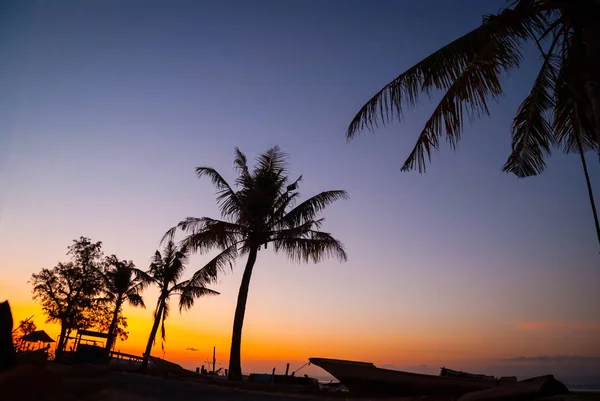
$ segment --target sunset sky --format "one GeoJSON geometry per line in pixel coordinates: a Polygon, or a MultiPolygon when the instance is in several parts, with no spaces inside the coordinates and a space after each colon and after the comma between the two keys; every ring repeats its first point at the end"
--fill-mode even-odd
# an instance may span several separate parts
{"type": "MultiPolygon", "coordinates": [[[[67,259],[65,248],[81,235],[104,243],[104,253],[131,260],[145,270],[165,231],[186,216],[219,216],[211,182],[195,178],[196,166],[213,166],[233,182],[233,150],[236,145],[252,159],[274,144],[289,154],[292,174],[304,176],[299,190],[306,197],[327,189],[347,189],[351,199],[334,204],[325,213],[325,228],[346,244],[349,262],[330,260],[317,265],[295,265],[269,249],[260,252],[251,282],[242,347],[244,373],[283,370],[287,361],[296,369],[313,356],[366,360],[379,365],[437,374],[440,366],[522,376],[551,372],[570,380],[600,380],[600,255],[579,157],[554,153],[543,175],[521,180],[500,171],[510,151],[510,121],[535,76],[540,57],[528,50],[523,68],[504,80],[506,93],[500,104],[491,105],[492,116],[468,125],[456,153],[444,145],[425,175],[399,170],[434,105],[424,96],[418,108],[406,114],[406,121],[346,143],[344,132],[355,113],[379,88],[426,55],[480,23],[483,14],[497,12],[505,0],[336,1],[2,1],[0,17],[0,300],[10,299],[17,320],[33,315],[36,323],[55,337],[59,327],[45,324],[43,313],[31,298],[30,274],[67,259]]],[[[233,316],[244,260],[212,287],[222,295],[199,300],[190,312],[169,316],[165,357],[191,368],[205,363],[216,345],[218,358],[226,368],[233,316]]],[[[116,349],[140,355],[150,330],[156,288],[144,293],[148,310],[126,308],[131,338],[116,349]]],[[[600,168],[596,158],[588,153],[590,173],[599,197],[600,168]]],[[[188,276],[211,257],[199,254],[190,260],[188,276]]],[[[305,373],[324,374],[315,367],[305,373]]],[[[153,353],[162,356],[158,341],[153,353]]]]}

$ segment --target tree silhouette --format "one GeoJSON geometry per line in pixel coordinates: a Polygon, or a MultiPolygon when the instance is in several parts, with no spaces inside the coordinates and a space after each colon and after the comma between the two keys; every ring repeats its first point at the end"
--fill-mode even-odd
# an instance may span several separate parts
{"type": "Polygon", "coordinates": [[[66,341],[71,330],[92,326],[96,314],[94,309],[98,307],[101,301],[102,281],[100,273],[102,264],[102,242],[93,243],[88,237],[81,237],[68,247],[67,255],[71,255],[71,262],[61,263],[50,269],[44,268],[38,273],[32,274],[31,279],[33,286],[33,298],[41,303],[42,308],[47,317],[47,322],[55,322],[61,324],[61,330],[56,349],[57,354],[65,349],[66,341]]]}
{"type": "Polygon", "coordinates": [[[258,157],[256,166],[250,172],[246,156],[236,148],[234,162],[238,174],[235,190],[215,169],[208,167],[197,167],[196,172],[199,177],[207,176],[217,189],[217,199],[223,221],[207,217],[186,219],[167,232],[164,238],[172,238],[178,228],[189,234],[182,242],[183,246],[199,252],[204,252],[214,248],[221,249],[220,253],[203,268],[212,277],[233,262],[238,255],[248,255],[238,296],[233,326],[229,366],[229,379],[241,381],[241,344],[242,330],[251,276],[259,250],[271,243],[275,252],[281,252],[293,261],[318,262],[327,257],[334,256],[343,262],[348,258],[342,244],[330,234],[319,230],[324,220],[317,217],[327,206],[337,200],[347,198],[347,193],[341,190],[325,191],[295,205],[300,195],[297,189],[301,176],[293,182],[289,180],[286,160],[288,156],[277,147],[273,147],[258,157]]]}
{"type": "Polygon", "coordinates": [[[210,275],[210,267],[199,269],[190,280],[181,281],[189,255],[189,249],[185,247],[177,247],[173,241],[169,241],[162,252],[156,251],[152,262],[148,270],[144,275],[140,275],[146,283],[151,283],[157,285],[159,289],[159,296],[153,316],[153,323],[143,358],[141,370],[145,371],[148,366],[149,359],[159,326],[161,327],[161,346],[163,350],[166,339],[165,321],[169,314],[171,296],[175,295],[179,296],[179,308],[180,312],[191,308],[197,298],[209,295],[218,295],[219,293],[204,286],[214,281],[214,277],[210,275]]]}
{"type": "Polygon", "coordinates": [[[441,137],[445,137],[453,149],[457,146],[466,119],[478,118],[489,113],[488,100],[498,101],[503,93],[500,77],[521,66],[523,45],[529,41],[537,46],[543,61],[529,94],[520,105],[512,123],[512,151],[502,170],[523,177],[537,175],[545,169],[545,160],[554,146],[561,147],[565,153],[580,153],[592,208],[597,235],[600,244],[600,230],[590,181],[583,153],[592,150],[600,152],[600,0],[516,0],[498,14],[485,16],[480,26],[438,50],[411,67],[386,85],[362,107],[347,129],[346,138],[351,139],[363,131],[394,120],[403,120],[403,110],[416,106],[421,93],[443,92],[442,98],[425,124],[412,151],[402,166],[402,171],[415,170],[424,172],[433,150],[438,150],[441,137]]]}
{"type": "MultiPolygon", "coordinates": [[[[105,296],[107,300],[113,307],[112,317],[108,329],[109,338],[106,343],[106,350],[111,350],[115,339],[119,333],[117,332],[120,314],[124,303],[126,302],[135,307],[145,307],[142,297],[140,293],[148,282],[145,278],[145,273],[135,268],[135,266],[132,261],[119,260],[114,254],[106,258],[102,274],[105,296]]],[[[120,336],[126,338],[126,333],[122,331],[120,336]]],[[[125,322],[121,316],[121,326],[125,322]]]]}
{"type": "Polygon", "coordinates": [[[17,327],[13,329],[12,334],[13,343],[16,350],[21,350],[25,349],[22,339],[25,336],[37,330],[37,326],[32,319],[34,317],[29,317],[31,318],[24,319],[20,321],[17,327]]]}

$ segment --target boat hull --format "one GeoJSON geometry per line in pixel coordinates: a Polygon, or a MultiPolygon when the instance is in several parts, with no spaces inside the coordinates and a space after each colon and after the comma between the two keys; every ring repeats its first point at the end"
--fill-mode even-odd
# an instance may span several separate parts
{"type": "Polygon", "coordinates": [[[469,392],[485,390],[497,387],[501,384],[496,379],[488,379],[453,377],[435,376],[378,368],[371,363],[348,361],[324,358],[310,358],[309,362],[326,370],[346,386],[351,393],[369,395],[420,396],[460,396],[469,392]]]}

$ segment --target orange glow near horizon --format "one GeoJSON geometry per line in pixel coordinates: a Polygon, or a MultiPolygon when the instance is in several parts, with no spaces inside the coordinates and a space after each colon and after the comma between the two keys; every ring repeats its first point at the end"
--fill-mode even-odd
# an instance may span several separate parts
{"type": "MultiPolygon", "coordinates": [[[[464,331],[457,335],[422,333],[393,334],[374,332],[352,333],[342,336],[335,330],[324,332],[306,330],[302,332],[287,331],[284,325],[277,330],[262,330],[255,322],[249,321],[245,326],[242,350],[244,365],[261,367],[277,364],[284,366],[286,362],[302,363],[312,356],[320,356],[356,360],[365,360],[380,364],[398,364],[405,365],[439,363],[446,365],[518,355],[543,355],[550,346],[555,347],[555,354],[584,354],[597,351],[597,336],[600,332],[599,326],[580,323],[567,324],[558,322],[520,322],[507,328],[504,332],[486,333],[464,331]],[[556,347],[566,331],[578,328],[581,341],[569,349],[556,347]],[[544,330],[545,340],[540,341],[539,330],[544,330]],[[495,344],[492,350],[489,346],[490,341],[495,344]]],[[[154,355],[167,358],[190,368],[204,364],[212,358],[212,348],[216,345],[218,362],[222,363],[228,359],[230,327],[226,326],[202,330],[191,328],[186,320],[190,316],[173,314],[166,322],[167,337],[164,356],[160,345],[161,341],[158,337],[152,351],[154,355]]],[[[143,352],[152,323],[150,310],[141,311],[127,308],[129,339],[116,345],[117,351],[139,355],[143,352]]],[[[38,328],[46,330],[51,337],[56,338],[60,330],[59,325],[44,323],[42,308],[32,302],[11,302],[15,323],[32,315],[38,328]]]]}

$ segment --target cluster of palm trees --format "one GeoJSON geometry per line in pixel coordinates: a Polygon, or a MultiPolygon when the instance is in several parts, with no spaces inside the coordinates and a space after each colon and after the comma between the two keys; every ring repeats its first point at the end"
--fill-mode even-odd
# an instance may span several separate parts
{"type": "MultiPolygon", "coordinates": [[[[402,116],[404,107],[414,107],[421,92],[443,91],[442,99],[425,125],[401,170],[424,169],[432,150],[439,148],[439,140],[444,135],[455,148],[463,128],[465,118],[488,114],[488,100],[499,100],[502,92],[501,75],[519,67],[522,58],[521,48],[527,41],[536,43],[543,61],[530,93],[519,107],[512,126],[512,151],[503,169],[522,178],[541,173],[553,146],[580,154],[591,200],[599,242],[600,232],[584,152],[600,150],[600,0],[516,0],[498,14],[485,17],[481,26],[445,46],[404,72],[379,91],[358,113],[347,130],[347,138],[352,138],[363,130],[402,116]]],[[[325,191],[299,203],[298,186],[302,176],[293,181],[289,179],[285,154],[276,146],[259,156],[253,170],[249,168],[246,156],[236,148],[234,161],[237,177],[232,186],[215,168],[197,167],[196,174],[211,180],[216,189],[221,218],[188,218],[178,223],[164,235],[165,248],[162,255],[158,250],[148,271],[140,271],[131,264],[114,259],[104,277],[115,307],[109,334],[114,335],[122,305],[127,301],[135,306],[144,306],[140,292],[148,284],[156,284],[160,290],[142,369],[146,367],[160,325],[163,342],[165,335],[165,320],[169,313],[171,296],[178,295],[180,311],[191,307],[198,297],[219,294],[205,287],[231,268],[238,257],[245,256],[246,261],[234,316],[229,364],[229,379],[242,380],[241,349],[242,331],[251,277],[260,252],[270,244],[275,252],[283,254],[293,261],[318,262],[327,257],[335,257],[341,261],[348,259],[343,245],[329,233],[320,231],[323,221],[319,214],[334,201],[348,198],[344,190],[325,191]],[[188,280],[180,281],[191,252],[203,254],[217,249],[219,253],[188,280]],[[176,245],[175,236],[179,231],[184,237],[176,245]]]]}
{"type": "MultiPolygon", "coordinates": [[[[109,332],[113,339],[121,306],[127,301],[134,306],[144,306],[140,291],[152,283],[159,287],[159,295],[154,313],[154,320],[144,355],[142,370],[147,369],[152,348],[160,325],[162,341],[165,341],[165,320],[169,314],[171,296],[179,297],[179,311],[190,308],[198,297],[219,294],[206,286],[215,282],[219,275],[231,269],[238,257],[247,256],[234,317],[229,364],[229,380],[242,380],[241,359],[242,330],[251,277],[259,252],[270,244],[275,252],[285,254],[291,261],[316,263],[328,257],[335,257],[341,261],[347,261],[347,256],[342,244],[329,233],[320,230],[324,220],[318,216],[329,204],[349,196],[342,190],[324,191],[299,203],[298,185],[302,177],[290,181],[287,166],[287,155],[276,146],[259,155],[255,167],[251,170],[248,165],[246,156],[236,148],[234,162],[238,176],[232,186],[212,167],[197,167],[196,172],[199,177],[208,177],[217,189],[217,200],[221,214],[220,219],[205,217],[185,219],[166,232],[161,242],[166,243],[163,253],[156,251],[149,269],[145,271],[138,270],[130,263],[114,260],[104,276],[115,308],[109,332]],[[190,253],[195,252],[201,254],[218,249],[218,254],[193,274],[190,279],[181,281],[190,253]],[[174,238],[179,230],[184,236],[176,245],[174,238]]],[[[112,341],[106,345],[109,350],[112,346],[112,341]]]]}
{"type": "Polygon", "coordinates": [[[117,337],[123,304],[127,302],[134,307],[145,307],[141,292],[150,285],[156,285],[159,289],[159,295],[153,317],[153,323],[143,359],[141,370],[147,370],[151,351],[160,325],[163,350],[166,337],[165,321],[169,313],[170,300],[173,295],[179,296],[179,311],[191,308],[198,297],[209,295],[218,295],[219,293],[205,287],[212,277],[203,274],[210,269],[199,269],[192,279],[180,281],[185,270],[190,250],[184,246],[178,246],[172,241],[168,241],[162,253],[157,250],[147,271],[138,270],[131,261],[121,261],[113,255],[107,258],[106,266],[101,272],[102,283],[105,295],[103,300],[114,306],[112,317],[108,331],[109,336],[105,346],[107,351],[111,351],[117,337]]]}

